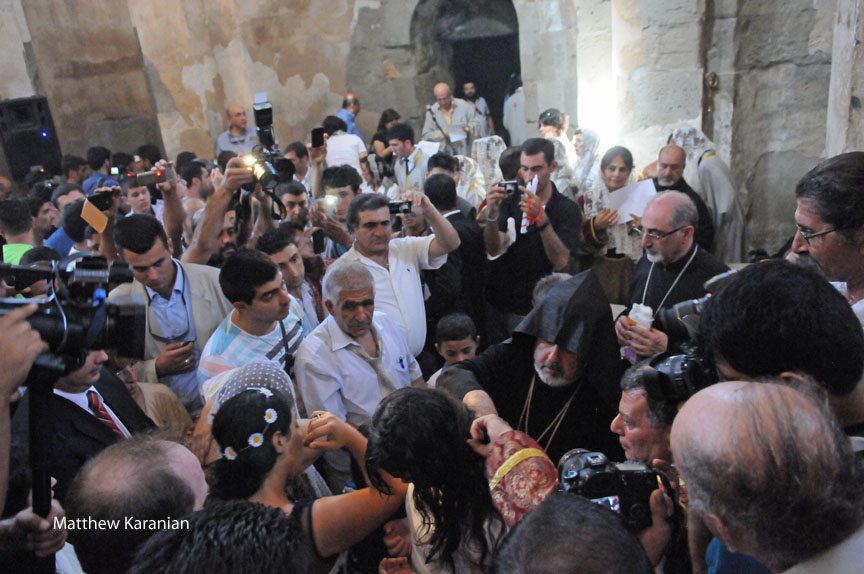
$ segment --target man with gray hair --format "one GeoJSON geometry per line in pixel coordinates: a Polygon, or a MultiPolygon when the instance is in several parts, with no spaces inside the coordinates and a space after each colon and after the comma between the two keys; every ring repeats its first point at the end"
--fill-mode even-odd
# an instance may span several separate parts
{"type": "Polygon", "coordinates": [[[693,201],[698,213],[698,221],[695,225],[695,241],[699,246],[707,251],[713,251],[714,237],[715,233],[712,215],[704,201],[696,191],[692,189],[683,176],[686,163],[686,151],[676,144],[670,144],[663,147],[658,154],[657,167],[657,175],[653,180],[655,187],[658,192],[673,190],[683,193],[693,201]]]}
{"type": "Polygon", "coordinates": [[[645,327],[634,322],[627,316],[634,304],[647,305],[654,316],[661,309],[671,307],[680,302],[705,296],[704,283],[709,279],[728,270],[727,266],[715,258],[695,241],[698,216],[696,207],[689,197],[682,192],[668,191],[659,194],[648,203],[642,217],[641,238],[644,254],[636,266],[630,293],[630,306],[618,319],[615,326],[619,342],[622,347],[628,347],[639,357],[647,357],[677,347],[686,337],[686,333],[671,335],[663,331],[661,324],[645,327]]]}
{"type": "MultiPolygon", "coordinates": [[[[299,347],[295,368],[299,394],[308,413],[318,410],[328,411],[356,426],[369,423],[380,401],[394,390],[410,385],[425,386],[418,363],[410,351],[405,337],[396,323],[383,313],[375,314],[375,285],[372,274],[361,262],[350,261],[329,269],[323,280],[323,297],[329,316],[310,333],[299,347]]],[[[328,483],[339,492],[348,478],[350,458],[342,451],[326,455],[328,483]]]]}
{"type": "Polygon", "coordinates": [[[670,437],[675,462],[688,487],[689,511],[702,517],[710,530],[731,549],[756,558],[772,571],[791,574],[860,572],[860,559],[864,550],[864,495],[861,466],[823,396],[806,385],[796,390],[778,379],[771,382],[727,382],[707,387],[688,400],[675,419],[670,437]]]}

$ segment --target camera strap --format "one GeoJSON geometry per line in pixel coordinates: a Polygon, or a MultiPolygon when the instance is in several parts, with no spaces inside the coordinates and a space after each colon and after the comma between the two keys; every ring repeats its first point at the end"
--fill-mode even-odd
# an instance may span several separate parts
{"type": "MultiPolygon", "coordinates": [[[[683,275],[695,257],[699,247],[695,244],[694,250],[690,257],[676,277],[672,284],[669,288],[660,302],[655,308],[652,318],[655,317],[683,275]]],[[[648,289],[653,272],[656,263],[652,263],[644,289],[641,304],[644,305],[648,289]]]]}

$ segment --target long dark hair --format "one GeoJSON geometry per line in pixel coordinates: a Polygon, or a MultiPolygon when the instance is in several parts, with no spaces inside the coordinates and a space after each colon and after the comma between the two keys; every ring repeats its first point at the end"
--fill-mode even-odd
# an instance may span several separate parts
{"type": "MultiPolygon", "coordinates": [[[[391,108],[387,108],[381,114],[377,128],[376,133],[384,137],[387,131],[386,124],[392,121],[401,119],[400,115],[395,109],[391,108]]],[[[386,140],[385,143],[386,146],[386,140]]]]}
{"type": "Polygon", "coordinates": [[[246,499],[257,492],[274,466],[279,455],[272,444],[272,436],[277,430],[290,437],[292,411],[291,402],[281,391],[252,387],[241,392],[224,403],[214,418],[212,434],[219,446],[220,458],[214,464],[212,473],[213,481],[209,496],[219,499],[246,499]],[[251,436],[261,434],[260,446],[251,446],[251,436]],[[269,424],[264,416],[275,413],[275,421],[269,424]]]}
{"type": "Polygon", "coordinates": [[[465,539],[481,549],[481,562],[492,551],[486,537],[486,525],[489,520],[500,522],[501,518],[494,506],[484,473],[484,460],[467,445],[472,416],[464,406],[441,391],[408,387],[393,392],[381,402],[372,420],[366,458],[367,470],[373,485],[384,493],[389,491],[381,475],[382,470],[414,484],[413,501],[426,522],[434,522],[434,530],[430,539],[431,551],[427,561],[440,560],[454,568],[453,556],[465,539]]]}

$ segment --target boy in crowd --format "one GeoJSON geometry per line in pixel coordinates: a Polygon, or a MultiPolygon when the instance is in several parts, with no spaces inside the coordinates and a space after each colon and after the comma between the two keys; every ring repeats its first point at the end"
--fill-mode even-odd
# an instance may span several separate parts
{"type": "Polygon", "coordinates": [[[452,313],[441,318],[436,327],[436,341],[435,346],[438,353],[445,361],[444,366],[432,375],[426,383],[431,387],[435,387],[437,380],[441,373],[452,365],[465,360],[473,359],[476,355],[480,341],[475,324],[469,316],[462,313],[452,313]]]}

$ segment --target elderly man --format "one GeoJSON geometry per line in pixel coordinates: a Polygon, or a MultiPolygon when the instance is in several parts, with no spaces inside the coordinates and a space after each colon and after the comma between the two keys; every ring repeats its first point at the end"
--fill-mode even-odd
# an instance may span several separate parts
{"type": "Polygon", "coordinates": [[[613,460],[622,458],[622,453],[615,435],[609,430],[620,396],[618,385],[622,369],[614,334],[609,306],[598,280],[591,270],[580,274],[552,288],[545,298],[517,327],[510,340],[490,347],[475,359],[455,365],[450,369],[465,369],[474,375],[476,384],[450,388],[440,378],[438,386],[462,398],[471,393],[489,394],[501,418],[536,439],[554,461],[573,448],[585,448],[606,453],[613,460]]]}
{"type": "Polygon", "coordinates": [[[832,572],[836,574],[860,572],[860,559],[864,550],[864,492],[861,488],[862,471],[847,437],[843,434],[825,400],[809,389],[796,390],[778,381],[754,383],[734,382],[720,383],[697,393],[683,406],[672,427],[671,444],[676,464],[687,484],[690,511],[702,517],[710,530],[732,549],[756,558],[772,571],[793,574],[832,572]]]}
{"type": "Polygon", "coordinates": [[[645,385],[646,369],[650,369],[646,362],[632,366],[622,377],[620,385],[622,392],[617,414],[611,425],[611,430],[619,436],[619,441],[627,459],[652,464],[656,461],[672,462],[672,457],[669,442],[671,427],[677,411],[676,404],[667,401],[657,400],[648,396],[645,385]]]}
{"type": "Polygon", "coordinates": [[[791,248],[795,254],[802,255],[806,254],[817,263],[830,281],[845,295],[859,319],[864,323],[864,241],[864,152],[851,152],[831,158],[815,167],[800,180],[796,188],[797,206],[794,219],[798,229],[791,248]]]}
{"type": "Polygon", "coordinates": [[[362,194],[353,200],[348,210],[347,221],[348,228],[354,235],[354,246],[334,263],[334,268],[346,262],[358,261],[371,272],[375,283],[375,305],[397,324],[407,339],[412,355],[417,356],[422,352],[426,336],[426,318],[423,289],[419,271],[440,268],[447,259],[447,254],[457,249],[461,243],[458,233],[451,223],[434,207],[427,196],[421,193],[415,193],[411,195],[413,203],[413,213],[418,217],[425,217],[435,234],[424,237],[410,237],[391,239],[391,219],[388,199],[378,194],[362,194]]]}
{"type": "Polygon", "coordinates": [[[686,153],[684,149],[674,144],[670,144],[662,147],[658,155],[657,168],[657,175],[653,180],[657,191],[675,190],[685,194],[692,200],[698,212],[698,221],[695,227],[695,235],[696,243],[703,249],[710,252],[713,248],[714,236],[714,227],[712,215],[704,201],[689,185],[683,177],[684,170],[686,163],[686,153]]]}
{"type": "MultiPolygon", "coordinates": [[[[409,348],[404,334],[387,314],[375,313],[377,296],[375,281],[367,266],[360,262],[352,261],[332,266],[324,276],[323,297],[329,316],[300,344],[295,368],[299,392],[308,412],[325,409],[356,426],[370,422],[378,403],[392,391],[410,385],[425,386],[418,364],[409,348]]],[[[324,455],[331,467],[327,472],[331,485],[341,486],[348,478],[349,458],[345,452],[324,455]]]]}
{"type": "Polygon", "coordinates": [[[246,111],[238,104],[231,104],[226,109],[226,118],[228,122],[228,129],[217,137],[215,151],[216,156],[225,151],[230,151],[239,155],[250,152],[254,146],[258,143],[257,135],[255,129],[247,127],[247,118],[246,111]]]}
{"type": "MultiPolygon", "coordinates": [[[[709,279],[729,269],[695,241],[698,212],[690,197],[680,192],[670,191],[659,194],[648,203],[642,218],[642,246],[645,252],[635,268],[630,295],[630,307],[637,303],[648,306],[655,315],[658,310],[670,307],[680,302],[705,296],[704,283],[709,279]]],[[[624,347],[629,347],[638,357],[647,357],[666,350],[673,349],[685,339],[687,335],[673,335],[670,346],[670,336],[656,324],[649,328],[643,327],[622,314],[616,322],[615,327],[619,342],[624,347]]]]}
{"type": "Polygon", "coordinates": [[[153,216],[133,215],[118,221],[114,231],[114,241],[123,258],[131,266],[135,282],[117,286],[109,295],[109,299],[136,294],[147,305],[147,331],[145,339],[145,359],[136,365],[138,381],[168,384],[192,414],[203,407],[196,378],[196,372],[201,351],[222,320],[233,309],[219,288],[218,269],[192,263],[183,263],[172,258],[168,249],[167,238],[161,225],[153,216]]]}
{"type": "Polygon", "coordinates": [[[473,106],[461,99],[453,98],[450,86],[440,81],[432,90],[437,103],[427,106],[424,124],[421,135],[422,140],[441,142],[441,150],[452,155],[468,155],[472,138],[479,132],[478,124],[473,106]]]}
{"type": "Polygon", "coordinates": [[[202,509],[208,488],[201,465],[193,453],[180,444],[147,436],[139,436],[109,447],[88,462],[77,475],[69,492],[67,520],[100,520],[117,521],[118,528],[94,529],[73,529],[71,539],[78,557],[87,574],[98,574],[125,571],[131,563],[137,549],[160,528],[129,528],[128,524],[148,524],[140,521],[164,521],[168,524],[175,524],[192,512],[202,509]]]}

